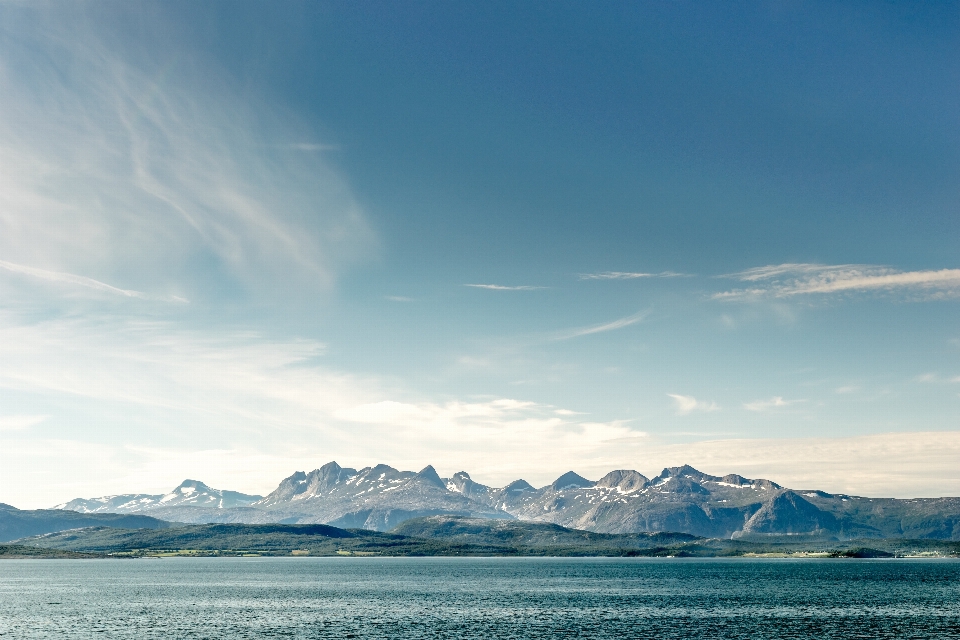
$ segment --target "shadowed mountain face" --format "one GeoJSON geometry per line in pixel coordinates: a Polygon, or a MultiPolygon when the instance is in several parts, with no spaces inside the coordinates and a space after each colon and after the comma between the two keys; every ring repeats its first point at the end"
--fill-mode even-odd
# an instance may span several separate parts
{"type": "Polygon", "coordinates": [[[786,489],[769,480],[745,478],[739,475],[711,476],[688,466],[666,468],[652,480],[633,470],[616,470],[593,482],[571,471],[539,490],[521,479],[498,489],[474,482],[465,471],[441,479],[431,465],[419,472],[399,471],[384,464],[357,470],[329,463],[311,472],[295,472],[264,498],[211,489],[200,483],[186,482],[161,500],[135,495],[72,501],[62,507],[102,511],[145,512],[167,520],[190,523],[323,523],[341,527],[387,531],[410,519],[445,514],[476,518],[528,521],[602,533],[678,532],[709,537],[753,539],[786,535],[803,535],[829,539],[878,538],[913,538],[960,540],[960,498],[902,500],[870,498],[786,489]],[[221,496],[216,502],[207,496],[221,496]]]}
{"type": "Polygon", "coordinates": [[[66,530],[90,527],[103,527],[133,529],[161,529],[170,526],[168,523],[150,516],[106,513],[96,514],[84,514],[69,510],[22,510],[3,504],[0,508],[0,542],[5,542],[29,536],[42,535],[66,530]]]}
{"type": "Polygon", "coordinates": [[[408,520],[394,529],[393,533],[406,536],[435,539],[470,544],[503,545],[519,547],[530,546],[548,547],[553,546],[589,546],[597,548],[632,548],[693,542],[699,537],[680,533],[654,533],[608,534],[574,530],[552,524],[524,522],[513,520],[497,520],[466,518],[459,516],[440,515],[408,520]]]}

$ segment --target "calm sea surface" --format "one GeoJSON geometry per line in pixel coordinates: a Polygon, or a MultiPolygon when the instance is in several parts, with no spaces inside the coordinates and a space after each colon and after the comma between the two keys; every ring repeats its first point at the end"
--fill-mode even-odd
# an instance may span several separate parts
{"type": "Polygon", "coordinates": [[[175,558],[103,561],[0,561],[0,638],[559,638],[898,638],[960,638],[960,562],[943,560],[788,560],[399,558],[175,558]]]}

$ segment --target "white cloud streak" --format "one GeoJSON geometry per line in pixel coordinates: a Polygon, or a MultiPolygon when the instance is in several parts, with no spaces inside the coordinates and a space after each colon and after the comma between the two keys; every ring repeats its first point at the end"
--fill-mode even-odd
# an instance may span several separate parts
{"type": "Polygon", "coordinates": [[[714,402],[699,401],[694,396],[686,396],[678,394],[666,394],[674,401],[676,408],[676,415],[681,416],[689,415],[694,412],[710,412],[719,411],[720,407],[714,402]]]}
{"type": "Polygon", "coordinates": [[[766,400],[758,400],[746,403],[743,403],[744,408],[750,411],[761,412],[784,407],[803,402],[805,400],[785,400],[781,397],[777,396],[766,400]]]}
{"type": "Polygon", "coordinates": [[[641,322],[649,315],[649,311],[642,311],[610,322],[567,330],[554,334],[553,339],[558,341],[567,340],[579,337],[621,329],[641,322]]]}
{"type": "Polygon", "coordinates": [[[940,384],[949,383],[960,383],[960,376],[953,376],[943,377],[936,373],[926,373],[917,377],[915,381],[922,383],[936,383],[940,384]]]}
{"type": "Polygon", "coordinates": [[[748,288],[717,293],[713,297],[718,300],[741,301],[768,297],[777,298],[787,298],[800,295],[823,294],[862,291],[891,291],[898,290],[911,291],[929,299],[950,297],[960,294],[960,269],[946,269],[903,272],[885,267],[869,265],[829,265],[793,263],[754,268],[727,276],[755,285],[748,288]]]}
{"type": "Polygon", "coordinates": [[[635,272],[622,272],[609,271],[586,274],[579,274],[579,280],[622,280],[646,278],[661,278],[684,277],[688,275],[682,273],[667,271],[657,273],[635,272]]]}
{"type": "Polygon", "coordinates": [[[68,273],[56,272],[20,265],[0,260],[0,269],[19,274],[25,275],[54,283],[78,286],[98,291],[130,298],[165,300],[173,302],[189,302],[185,299],[177,296],[151,296],[138,291],[122,289],[87,277],[68,273]]]}
{"type": "Polygon", "coordinates": [[[541,286],[534,286],[526,285],[512,286],[493,284],[464,284],[463,286],[488,290],[505,291],[523,291],[540,290],[546,288],[541,286]]]}
{"type": "Polygon", "coordinates": [[[287,148],[300,151],[306,151],[310,152],[315,151],[336,151],[340,149],[339,145],[315,143],[294,143],[287,146],[287,148]]]}

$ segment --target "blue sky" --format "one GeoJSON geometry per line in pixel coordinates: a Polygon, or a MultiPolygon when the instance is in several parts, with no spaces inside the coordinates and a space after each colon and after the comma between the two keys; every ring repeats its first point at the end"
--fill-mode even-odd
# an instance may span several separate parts
{"type": "Polygon", "coordinates": [[[167,490],[188,476],[222,488],[266,493],[288,474],[328,462],[459,471],[496,486],[520,476],[541,485],[571,468],[591,478],[620,467],[655,475],[663,466],[690,463],[709,472],[768,477],[794,487],[898,496],[960,494],[960,116],[960,13],[953,3],[593,3],[336,3],[162,2],[57,4],[0,2],[0,471],[1,500],[24,508],[106,493],[167,490]]]}

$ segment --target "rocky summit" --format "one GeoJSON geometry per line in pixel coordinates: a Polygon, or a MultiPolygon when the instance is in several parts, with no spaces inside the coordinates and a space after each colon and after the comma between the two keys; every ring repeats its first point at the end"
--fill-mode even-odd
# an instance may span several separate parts
{"type": "Polygon", "coordinates": [[[133,494],[72,501],[56,507],[89,513],[146,513],[168,520],[189,523],[312,523],[386,531],[412,518],[446,514],[468,517],[548,523],[600,533],[676,532],[715,538],[767,539],[783,536],[846,540],[857,538],[904,538],[960,540],[960,498],[912,499],[871,498],[785,488],[770,480],[750,479],[734,474],[713,477],[688,466],[666,468],[652,480],[634,470],[614,470],[594,482],[570,470],[548,485],[537,489],[522,479],[498,488],[475,482],[465,471],[442,479],[431,465],[418,472],[400,471],[384,464],[357,470],[331,462],[310,472],[297,472],[284,479],[274,491],[264,497],[217,490],[195,481],[187,481],[165,496],[133,494]]]}

